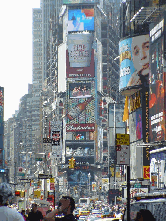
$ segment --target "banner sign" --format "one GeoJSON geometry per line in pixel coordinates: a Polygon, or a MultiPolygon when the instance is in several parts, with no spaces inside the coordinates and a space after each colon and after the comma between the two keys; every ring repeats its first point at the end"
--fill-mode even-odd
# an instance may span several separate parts
{"type": "Polygon", "coordinates": [[[86,124],[66,124],[66,132],[74,132],[79,131],[77,132],[81,131],[79,132],[90,131],[94,131],[95,129],[95,125],[93,122],[92,124],[90,123],[86,124]]]}
{"type": "Polygon", "coordinates": [[[120,65],[120,79],[119,90],[128,90],[128,94],[131,88],[138,88],[142,86],[140,85],[148,86],[149,65],[149,35],[141,35],[125,39],[120,41],[119,45],[120,65]]]}

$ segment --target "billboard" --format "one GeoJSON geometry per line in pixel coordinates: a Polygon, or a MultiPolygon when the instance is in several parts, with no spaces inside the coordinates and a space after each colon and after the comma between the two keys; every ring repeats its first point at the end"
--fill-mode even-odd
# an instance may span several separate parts
{"type": "Polygon", "coordinates": [[[68,26],[67,30],[70,31],[88,31],[94,31],[94,8],[84,8],[82,9],[69,9],[68,12],[68,26]]]}
{"type": "Polygon", "coordinates": [[[138,109],[136,112],[136,140],[139,140],[143,138],[142,127],[142,109],[138,109]]]}
{"type": "Polygon", "coordinates": [[[84,82],[82,83],[70,83],[69,86],[69,98],[85,98],[93,96],[91,94],[91,83],[88,83],[84,82]]]}
{"type": "Polygon", "coordinates": [[[92,183],[94,176],[94,175],[93,171],[89,170],[91,171],[81,170],[68,170],[67,174],[68,178],[68,183],[71,187],[72,186],[78,185],[76,186],[83,185],[88,185],[89,175],[88,177],[89,172],[91,174],[90,178],[90,182],[92,183]]]}
{"type": "Polygon", "coordinates": [[[63,4],[68,4],[66,5],[71,4],[82,4],[87,3],[89,4],[93,3],[91,4],[98,3],[99,3],[99,0],[63,0],[63,4]]]}
{"type": "Polygon", "coordinates": [[[79,162],[82,162],[82,164],[93,164],[94,162],[94,142],[83,143],[81,142],[73,142],[71,143],[66,143],[66,159],[71,158],[73,156],[76,160],[76,167],[78,163],[79,165],[79,162]]]}
{"type": "Polygon", "coordinates": [[[149,77],[149,136],[150,142],[161,141],[167,140],[166,139],[166,81],[166,73],[165,66],[166,68],[165,53],[165,37],[163,34],[164,24],[163,19],[162,21],[150,30],[150,40],[151,44],[150,51],[150,57],[151,71],[149,77]]]}
{"type": "Polygon", "coordinates": [[[60,131],[52,131],[52,145],[59,146],[60,146],[60,131]]]}
{"type": "Polygon", "coordinates": [[[133,37],[122,40],[119,43],[120,66],[120,77],[119,90],[125,90],[130,89],[137,88],[141,87],[141,85],[148,86],[149,65],[149,35],[141,35],[139,36],[133,37]]]}
{"type": "MultiPolygon", "coordinates": [[[[85,124],[66,124],[66,132],[76,132],[76,131],[81,133],[82,132],[93,131],[91,132],[95,131],[95,124],[93,123],[89,123],[85,124]]],[[[79,136],[81,138],[78,138],[78,139],[82,139],[82,138],[83,137],[79,136]]],[[[85,138],[85,136],[84,135],[81,136],[84,136],[83,138],[84,140],[85,138]]],[[[76,138],[77,139],[77,136],[76,138]]]]}

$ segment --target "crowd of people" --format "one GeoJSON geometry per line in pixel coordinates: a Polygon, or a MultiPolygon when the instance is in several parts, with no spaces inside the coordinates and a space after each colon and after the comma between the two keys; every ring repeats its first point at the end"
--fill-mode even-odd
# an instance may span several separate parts
{"type": "MultiPolygon", "coordinates": [[[[38,209],[37,204],[32,204],[32,209],[30,212],[27,208],[26,212],[23,208],[21,212],[19,212],[15,209],[11,208],[8,206],[13,196],[13,193],[11,188],[9,184],[7,183],[1,183],[0,186],[0,221],[39,221],[43,220],[50,221],[56,220],[54,221],[75,221],[77,220],[73,214],[73,212],[75,209],[75,201],[72,197],[68,196],[63,196],[59,201],[58,207],[56,209],[52,210],[48,210],[45,217],[42,214],[38,209]]],[[[149,210],[141,209],[142,210],[138,211],[136,216],[135,221],[156,221],[152,214],[149,210]]],[[[113,215],[121,211],[124,216],[125,210],[125,208],[114,207],[113,205],[111,212],[109,213],[113,213],[113,215]]],[[[123,221],[126,221],[123,216],[122,215],[123,221]]]]}

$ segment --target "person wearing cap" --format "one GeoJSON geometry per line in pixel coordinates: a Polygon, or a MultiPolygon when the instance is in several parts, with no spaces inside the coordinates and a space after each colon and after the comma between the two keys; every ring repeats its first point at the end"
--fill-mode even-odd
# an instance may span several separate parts
{"type": "Polygon", "coordinates": [[[9,184],[7,183],[1,183],[0,186],[0,221],[24,221],[24,219],[22,215],[16,210],[12,208],[10,208],[7,206],[9,201],[12,199],[13,195],[12,189],[11,188],[9,184]]]}
{"type": "Polygon", "coordinates": [[[28,215],[28,216],[27,220],[30,221],[38,221],[43,220],[43,216],[41,212],[41,210],[40,212],[37,208],[37,204],[32,204],[32,210],[28,215]]]}

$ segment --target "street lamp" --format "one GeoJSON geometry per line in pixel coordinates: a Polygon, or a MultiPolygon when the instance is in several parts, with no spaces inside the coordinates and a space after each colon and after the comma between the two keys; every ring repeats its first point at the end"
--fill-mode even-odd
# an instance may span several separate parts
{"type": "Polygon", "coordinates": [[[90,195],[90,182],[91,174],[89,172],[88,176],[89,180],[89,197],[90,195]]]}
{"type": "MultiPolygon", "coordinates": [[[[27,184],[25,184],[25,189],[27,189],[27,192],[25,197],[24,198],[24,202],[25,210],[27,208],[27,204],[29,196],[29,188],[27,188],[27,184]]],[[[25,175],[25,179],[27,179],[27,172],[28,168],[27,163],[27,158],[28,154],[32,154],[32,152],[31,151],[27,151],[25,152],[21,152],[21,154],[26,154],[26,166],[25,175]]]]}

